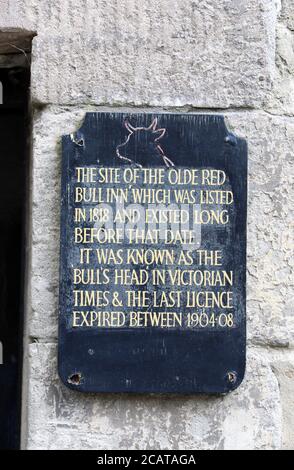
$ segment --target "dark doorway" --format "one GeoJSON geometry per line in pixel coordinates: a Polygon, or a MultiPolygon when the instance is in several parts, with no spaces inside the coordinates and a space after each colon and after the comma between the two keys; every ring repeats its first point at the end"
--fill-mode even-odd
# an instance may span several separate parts
{"type": "Polygon", "coordinates": [[[23,66],[7,66],[2,69],[0,63],[0,81],[2,85],[3,97],[0,103],[0,158],[1,162],[0,205],[0,344],[2,354],[0,358],[0,449],[18,449],[20,445],[21,388],[22,362],[23,322],[23,292],[25,257],[25,227],[26,185],[28,170],[28,152],[29,118],[28,105],[30,72],[29,65],[23,66]]]}

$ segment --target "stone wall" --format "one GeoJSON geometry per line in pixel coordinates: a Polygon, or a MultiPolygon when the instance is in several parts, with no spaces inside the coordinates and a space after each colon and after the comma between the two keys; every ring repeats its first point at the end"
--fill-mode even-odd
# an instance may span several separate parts
{"type": "Polygon", "coordinates": [[[23,447],[29,449],[133,449],[294,449],[294,421],[293,406],[294,384],[293,255],[293,208],[294,84],[294,0],[200,0],[150,0],[146,2],[135,0],[59,0],[51,3],[46,0],[6,0],[1,2],[0,30],[15,28],[37,33],[32,44],[32,100],[33,122],[31,191],[31,231],[30,235],[25,349],[23,427],[23,447]],[[248,255],[248,356],[246,377],[240,388],[227,396],[217,397],[198,396],[184,397],[175,396],[81,395],[66,389],[58,378],[56,364],[58,294],[60,183],[61,149],[59,136],[78,130],[86,111],[113,110],[223,113],[231,130],[248,140],[249,158],[248,255]]]}

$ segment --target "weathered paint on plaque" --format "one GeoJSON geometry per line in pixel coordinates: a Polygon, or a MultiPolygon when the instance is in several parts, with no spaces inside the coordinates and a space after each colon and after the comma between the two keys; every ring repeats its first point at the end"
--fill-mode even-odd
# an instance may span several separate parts
{"type": "Polygon", "coordinates": [[[247,142],[229,133],[221,115],[93,113],[87,113],[83,125],[75,134],[63,136],[62,173],[59,363],[60,377],[69,388],[86,392],[223,393],[233,390],[241,383],[245,371],[246,251],[247,172],[247,142]]]}

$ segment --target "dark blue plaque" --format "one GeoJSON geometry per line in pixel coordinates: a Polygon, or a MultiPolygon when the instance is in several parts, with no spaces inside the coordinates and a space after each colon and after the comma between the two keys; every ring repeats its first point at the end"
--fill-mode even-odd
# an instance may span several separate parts
{"type": "Polygon", "coordinates": [[[229,133],[221,115],[166,114],[87,113],[82,127],[74,134],[63,136],[62,148],[61,239],[59,341],[59,373],[63,382],[72,389],[87,392],[190,393],[226,393],[236,388],[242,381],[245,369],[246,323],[246,223],[247,201],[247,142],[229,133]]]}

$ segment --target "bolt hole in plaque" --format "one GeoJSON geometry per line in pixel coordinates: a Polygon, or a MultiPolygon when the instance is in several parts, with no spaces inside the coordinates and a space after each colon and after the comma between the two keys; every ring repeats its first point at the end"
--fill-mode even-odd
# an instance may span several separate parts
{"type": "Polygon", "coordinates": [[[72,385],[77,386],[79,386],[81,384],[82,380],[82,374],[80,373],[75,373],[71,375],[68,378],[67,382],[72,385]]]}
{"type": "Polygon", "coordinates": [[[59,375],[69,388],[85,392],[188,393],[227,393],[241,384],[245,369],[246,323],[246,222],[247,200],[247,146],[245,141],[229,132],[221,115],[125,113],[87,113],[81,128],[71,135],[63,135],[61,213],[59,360],[59,375]]]}

